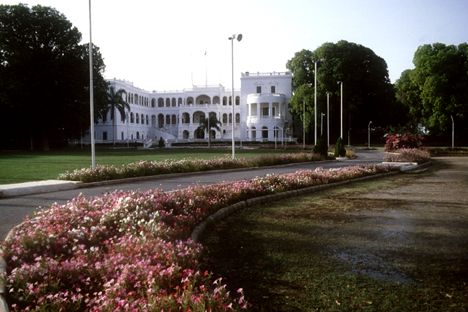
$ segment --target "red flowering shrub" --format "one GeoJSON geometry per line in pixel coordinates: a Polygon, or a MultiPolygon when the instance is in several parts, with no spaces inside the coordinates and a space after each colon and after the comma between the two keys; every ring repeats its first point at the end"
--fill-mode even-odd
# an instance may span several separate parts
{"type": "Polygon", "coordinates": [[[386,142],[385,145],[385,151],[393,151],[404,148],[419,148],[422,144],[423,140],[423,136],[418,134],[406,133],[389,133],[385,135],[386,142]]]}

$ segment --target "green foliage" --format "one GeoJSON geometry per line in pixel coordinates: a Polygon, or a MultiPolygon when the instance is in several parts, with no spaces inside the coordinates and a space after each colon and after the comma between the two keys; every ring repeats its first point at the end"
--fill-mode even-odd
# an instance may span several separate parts
{"type": "MultiPolygon", "coordinates": [[[[38,5],[30,8],[25,5],[0,5],[0,116],[6,116],[0,126],[0,145],[10,147],[23,147],[41,144],[46,150],[50,142],[64,142],[69,138],[78,138],[82,132],[89,128],[89,79],[88,44],[80,45],[81,33],[60,13],[54,9],[38,5]]],[[[105,95],[107,85],[102,76],[104,64],[98,48],[93,48],[94,64],[95,105],[97,114],[101,105],[105,105],[105,95]]]]}
{"type": "MultiPolygon", "coordinates": [[[[344,128],[351,128],[356,132],[366,129],[368,121],[372,120],[382,125],[388,125],[399,120],[401,114],[397,115],[400,110],[395,110],[394,91],[389,79],[386,61],[378,56],[370,49],[361,45],[341,40],[336,43],[325,43],[314,51],[303,50],[296,53],[294,57],[287,62],[287,67],[293,74],[294,95],[291,101],[291,112],[296,115],[302,115],[304,99],[306,104],[306,125],[310,125],[309,120],[313,120],[314,66],[314,60],[318,61],[317,68],[317,114],[326,111],[326,92],[330,92],[330,108],[331,124],[340,124],[340,86],[336,81],[343,81],[343,90],[344,128]]],[[[331,137],[338,137],[339,129],[331,128],[331,137]]]]}
{"type": "Polygon", "coordinates": [[[343,141],[341,137],[339,137],[336,142],[334,156],[337,157],[345,157],[346,155],[346,150],[344,146],[343,141]]]}
{"type": "Polygon", "coordinates": [[[165,142],[163,138],[161,136],[158,142],[158,147],[161,148],[165,147],[165,142]]]}
{"type": "Polygon", "coordinates": [[[419,47],[415,53],[413,61],[416,68],[403,72],[396,84],[396,95],[398,100],[407,107],[413,121],[423,124],[427,128],[434,134],[448,133],[451,128],[451,114],[462,133],[468,133],[467,121],[468,107],[468,44],[464,43],[457,46],[437,43],[423,45],[419,47]]]}
{"type": "Polygon", "coordinates": [[[326,140],[324,136],[320,136],[317,141],[317,145],[314,146],[313,151],[315,153],[319,154],[323,157],[327,157],[328,155],[328,148],[326,140]]]}

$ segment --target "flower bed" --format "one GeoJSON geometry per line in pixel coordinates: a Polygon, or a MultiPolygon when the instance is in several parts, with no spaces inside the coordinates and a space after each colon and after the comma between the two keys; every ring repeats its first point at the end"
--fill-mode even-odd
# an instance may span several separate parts
{"type": "Polygon", "coordinates": [[[283,164],[288,163],[311,161],[321,160],[320,155],[308,153],[290,153],[286,154],[265,156],[249,159],[240,159],[222,158],[211,160],[175,160],[153,161],[141,161],[120,166],[104,165],[96,166],[96,168],[84,168],[63,173],[58,176],[58,179],[87,182],[93,182],[118,179],[172,173],[179,173],[223,169],[242,168],[283,164]]]}
{"type": "Polygon", "coordinates": [[[145,192],[116,192],[91,199],[80,196],[63,205],[55,205],[37,212],[34,218],[27,220],[15,228],[2,245],[7,266],[6,284],[8,301],[12,311],[214,311],[241,310],[247,307],[241,288],[234,296],[228,292],[221,279],[215,279],[207,272],[200,271],[199,266],[201,246],[187,239],[195,226],[208,216],[221,208],[250,198],[389,171],[389,166],[355,166],[345,168],[326,170],[322,169],[299,171],[293,174],[271,175],[246,181],[224,183],[208,186],[196,186],[168,193],[156,189],[145,192]]]}
{"type": "Polygon", "coordinates": [[[403,149],[399,149],[394,152],[389,152],[385,153],[384,157],[384,161],[391,162],[411,162],[422,163],[426,162],[430,160],[430,153],[426,150],[419,149],[413,148],[407,148],[403,149]]]}

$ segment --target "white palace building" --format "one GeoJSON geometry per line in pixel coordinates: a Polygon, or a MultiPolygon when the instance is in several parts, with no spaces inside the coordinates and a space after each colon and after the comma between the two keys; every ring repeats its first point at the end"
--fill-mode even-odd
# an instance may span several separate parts
{"type": "Polygon", "coordinates": [[[290,140],[291,116],[289,110],[289,104],[292,94],[292,76],[290,72],[252,73],[246,72],[241,74],[241,89],[234,92],[235,98],[232,102],[232,90],[225,89],[222,85],[201,87],[197,86],[179,91],[169,92],[145,91],[126,81],[114,79],[108,82],[117,90],[122,89],[126,91],[125,99],[130,108],[124,121],[120,118],[120,114],[116,112],[115,125],[111,120],[109,111],[107,118],[100,120],[95,126],[95,136],[96,142],[102,143],[121,142],[141,142],[147,147],[157,143],[162,137],[166,144],[202,141],[206,141],[208,133],[199,129],[201,120],[209,115],[215,115],[221,123],[220,131],[211,128],[211,138],[212,142],[221,141],[230,141],[232,137],[232,122],[234,122],[234,134],[235,140],[257,142],[290,140]]]}

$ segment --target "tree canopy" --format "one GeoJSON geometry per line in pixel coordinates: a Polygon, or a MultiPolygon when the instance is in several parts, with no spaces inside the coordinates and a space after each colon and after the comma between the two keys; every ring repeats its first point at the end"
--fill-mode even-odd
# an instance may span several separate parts
{"type": "Polygon", "coordinates": [[[361,45],[341,40],[336,43],[325,43],[314,51],[303,50],[296,53],[294,57],[287,62],[287,67],[293,74],[294,95],[291,101],[291,112],[302,120],[303,104],[306,104],[305,112],[306,128],[313,128],[314,112],[314,61],[317,61],[317,95],[318,117],[322,112],[326,114],[326,93],[330,92],[330,122],[331,142],[339,136],[340,122],[340,85],[336,82],[343,81],[343,101],[344,137],[347,137],[347,129],[351,128],[355,134],[366,131],[368,123],[371,119],[375,125],[385,126],[392,122],[392,109],[394,105],[394,91],[389,79],[387,65],[385,61],[370,49],[361,45]]]}
{"type": "MultiPolygon", "coordinates": [[[[63,15],[53,8],[38,5],[30,8],[24,4],[18,5],[0,5],[0,114],[3,118],[0,128],[0,146],[20,148],[38,146],[48,148],[49,142],[54,143],[63,142],[70,138],[76,138],[89,128],[89,79],[88,44],[80,45],[81,34],[63,15]]],[[[107,84],[103,78],[104,63],[98,48],[93,47],[94,63],[94,76],[96,113],[105,105],[107,84]]]]}
{"type": "Polygon", "coordinates": [[[419,46],[413,57],[414,69],[404,71],[396,84],[396,95],[398,100],[407,107],[412,119],[417,123],[421,123],[425,127],[434,135],[448,134],[451,130],[451,116],[453,117],[460,133],[468,134],[468,44],[464,43],[457,46],[437,43],[419,46]]]}

